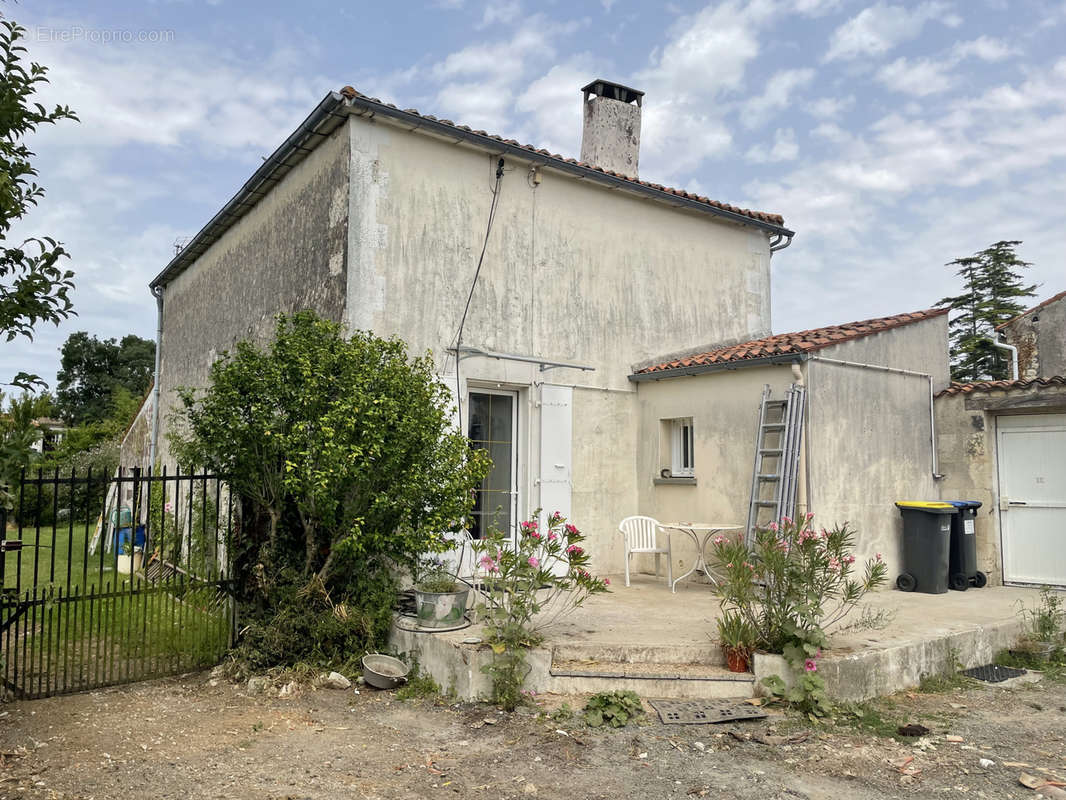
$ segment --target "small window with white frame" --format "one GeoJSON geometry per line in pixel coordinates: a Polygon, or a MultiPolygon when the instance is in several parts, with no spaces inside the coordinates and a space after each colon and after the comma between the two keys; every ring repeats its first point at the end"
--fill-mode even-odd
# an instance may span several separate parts
{"type": "Polygon", "coordinates": [[[663,477],[684,478],[694,477],[694,446],[693,419],[689,417],[665,420],[663,425],[666,442],[668,446],[668,453],[664,453],[668,458],[669,475],[663,477]]]}

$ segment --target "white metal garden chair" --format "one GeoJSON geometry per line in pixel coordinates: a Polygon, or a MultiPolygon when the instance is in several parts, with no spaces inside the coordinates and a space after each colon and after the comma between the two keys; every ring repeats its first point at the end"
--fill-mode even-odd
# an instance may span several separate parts
{"type": "Polygon", "coordinates": [[[654,518],[643,516],[631,516],[622,520],[618,527],[625,540],[625,585],[630,586],[630,556],[635,553],[655,555],[655,573],[658,578],[660,567],[660,558],[663,553],[667,556],[667,584],[672,585],[672,558],[669,535],[654,518]],[[666,539],[665,548],[658,545],[658,531],[663,531],[666,539]]]}

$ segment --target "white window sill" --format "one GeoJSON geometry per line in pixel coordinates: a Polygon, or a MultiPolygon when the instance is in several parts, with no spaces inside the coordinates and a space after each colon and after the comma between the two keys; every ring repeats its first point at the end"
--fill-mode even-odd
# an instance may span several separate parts
{"type": "Polygon", "coordinates": [[[653,485],[673,485],[696,486],[698,482],[694,476],[680,476],[678,477],[671,477],[669,478],[657,477],[653,479],[653,485]]]}

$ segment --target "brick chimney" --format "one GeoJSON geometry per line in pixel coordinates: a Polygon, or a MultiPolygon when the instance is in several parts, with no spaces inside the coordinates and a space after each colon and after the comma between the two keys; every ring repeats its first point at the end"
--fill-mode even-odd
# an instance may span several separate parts
{"type": "Polygon", "coordinates": [[[598,79],[583,87],[583,131],[580,161],[634,178],[638,177],[638,168],[642,102],[643,92],[619,84],[598,79]]]}

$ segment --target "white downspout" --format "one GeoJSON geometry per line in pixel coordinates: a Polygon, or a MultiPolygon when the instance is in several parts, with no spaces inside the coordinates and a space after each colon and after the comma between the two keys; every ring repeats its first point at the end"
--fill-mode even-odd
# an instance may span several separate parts
{"type": "Polygon", "coordinates": [[[1008,351],[1011,356],[1011,380],[1015,381],[1019,379],[1019,374],[1018,351],[1017,347],[994,339],[989,339],[990,343],[998,349],[1008,351]]]}
{"type": "Polygon", "coordinates": [[[152,287],[152,293],[156,297],[157,309],[157,327],[154,372],[154,378],[152,396],[152,425],[150,438],[149,467],[155,470],[160,426],[160,399],[161,393],[160,380],[163,325],[163,298],[164,288],[160,286],[152,287]]]}

